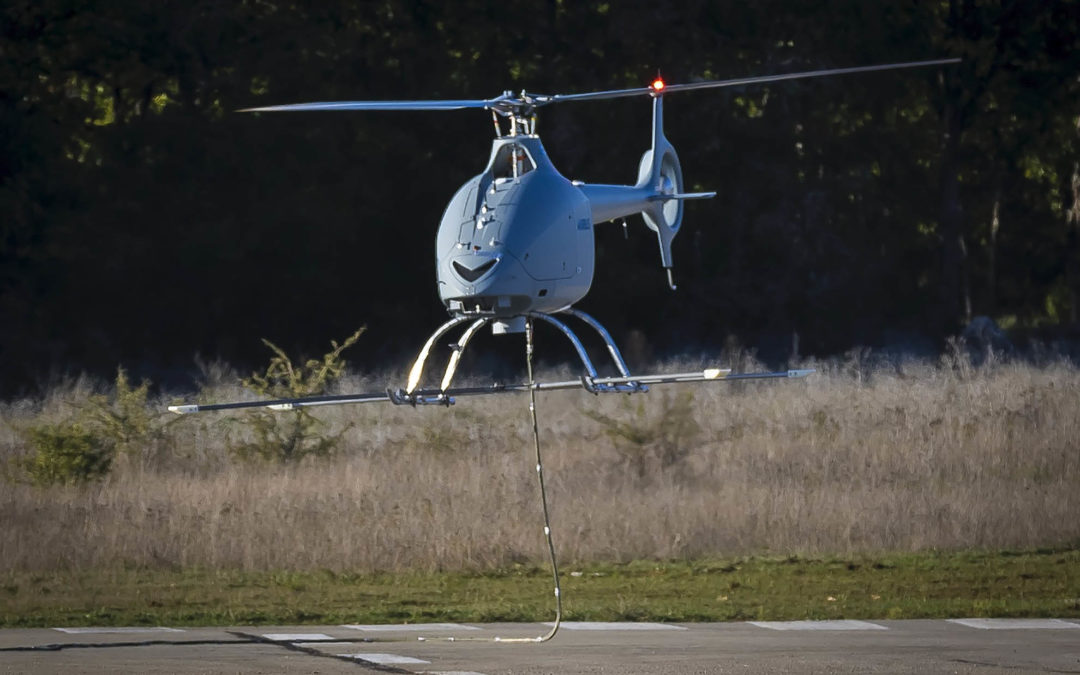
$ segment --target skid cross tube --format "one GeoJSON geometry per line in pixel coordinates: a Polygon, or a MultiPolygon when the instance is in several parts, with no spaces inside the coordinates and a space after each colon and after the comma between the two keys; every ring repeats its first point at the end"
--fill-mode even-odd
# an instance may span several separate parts
{"type": "Polygon", "coordinates": [[[462,354],[468,343],[476,332],[488,323],[490,319],[482,318],[477,320],[471,325],[466,330],[456,344],[451,346],[452,352],[445,371],[440,386],[440,390],[445,392],[449,388],[455,373],[462,354]]]}
{"type": "MultiPolygon", "coordinates": [[[[406,387],[388,394],[388,399],[395,404],[424,405],[431,404],[450,405],[455,391],[451,386],[466,347],[478,331],[493,320],[489,317],[477,318],[451,347],[451,352],[438,391],[418,389],[427,362],[436,341],[466,320],[466,316],[458,316],[440,326],[425,343],[411,369],[406,387]]],[[[525,316],[530,327],[534,319],[539,319],[553,325],[570,341],[583,365],[586,373],[578,384],[590,392],[608,391],[630,392],[637,391],[647,391],[647,386],[632,379],[609,382],[600,379],[595,366],[579,337],[565,322],[547,313],[531,312],[525,316]]],[[[571,308],[565,308],[560,313],[577,318],[595,330],[604,342],[617,369],[623,378],[631,378],[629,369],[609,332],[595,319],[584,312],[571,308]]]]}
{"type": "Polygon", "coordinates": [[[604,341],[613,360],[620,374],[625,377],[630,377],[630,372],[618,348],[615,344],[610,334],[598,321],[588,314],[574,308],[566,308],[560,312],[577,318],[592,327],[600,336],[604,341]]]}
{"type": "Polygon", "coordinates": [[[427,340],[413,365],[410,371],[405,391],[410,394],[417,386],[422,376],[425,365],[431,349],[435,342],[452,328],[468,320],[467,316],[458,316],[451,319],[438,328],[427,340]]]}
{"type": "Polygon", "coordinates": [[[557,328],[570,340],[583,364],[590,378],[597,378],[597,372],[582,344],[580,340],[572,330],[563,322],[548,314],[537,312],[531,312],[528,316],[532,318],[537,318],[546,321],[557,328]]]}
{"type": "MultiPolygon", "coordinates": [[[[452,351],[446,366],[437,394],[421,393],[417,390],[432,348],[437,340],[465,321],[467,317],[459,315],[440,326],[425,343],[411,369],[405,390],[399,390],[390,396],[390,400],[395,403],[423,404],[432,403],[448,405],[448,393],[465,349],[475,334],[493,319],[487,317],[476,319],[451,347],[452,351]]],[[[587,382],[591,383],[597,379],[597,371],[581,341],[571,328],[562,321],[549,314],[537,312],[532,312],[526,315],[527,320],[540,319],[559,329],[572,344],[586,371],[587,382]]],[[[610,334],[601,324],[588,314],[572,308],[566,308],[560,312],[577,318],[593,328],[604,341],[620,375],[630,377],[629,370],[610,334]]],[[[634,385],[623,383],[622,388],[634,385]]]]}

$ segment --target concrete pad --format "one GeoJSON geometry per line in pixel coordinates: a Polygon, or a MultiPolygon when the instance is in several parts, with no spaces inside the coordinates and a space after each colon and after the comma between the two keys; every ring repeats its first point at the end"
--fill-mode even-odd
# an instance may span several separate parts
{"type": "MultiPolygon", "coordinates": [[[[583,631],[645,631],[668,630],[687,630],[682,626],[672,624],[649,622],[589,622],[565,621],[560,624],[560,630],[583,631]]],[[[542,625],[555,626],[554,622],[546,622],[542,625]]]]}
{"type": "Polygon", "coordinates": [[[186,631],[181,629],[162,627],[59,627],[52,630],[69,634],[131,634],[154,633],[181,633],[186,631]]]}
{"type": "Polygon", "coordinates": [[[331,641],[337,639],[323,633],[266,633],[261,636],[266,639],[277,642],[319,641],[331,641]]]}
{"type": "Polygon", "coordinates": [[[854,631],[877,630],[889,630],[885,627],[877,624],[855,620],[823,620],[819,621],[756,622],[752,621],[747,623],[758,627],[781,631],[854,631]]]}
{"type": "MultiPolygon", "coordinates": [[[[942,620],[873,622],[886,630],[770,630],[748,623],[692,623],[660,630],[564,630],[548,643],[507,644],[490,641],[443,640],[415,641],[416,635],[393,634],[369,635],[333,626],[266,626],[258,628],[188,628],[187,632],[138,635],[112,634],[60,634],[49,629],[0,629],[0,673],[70,672],[120,675],[125,673],[195,675],[210,673],[341,673],[376,672],[508,675],[595,675],[602,672],[623,675],[668,675],[726,673],[761,675],[769,673],[862,673],[874,675],[941,673],[1012,675],[1019,672],[1075,672],[1080,670],[1080,632],[1060,629],[1062,624],[1076,626],[1076,620],[1024,620],[1025,630],[981,630],[942,620]],[[269,642],[262,634],[333,636],[333,640],[269,642]],[[342,640],[349,633],[358,639],[342,640]]],[[[547,631],[540,623],[481,624],[470,636],[534,637],[547,631]]]]}
{"type": "Polygon", "coordinates": [[[1080,629],[1080,624],[1057,619],[1017,619],[973,618],[971,619],[949,619],[948,622],[984,630],[1045,630],[1080,629]]]}
{"type": "Polygon", "coordinates": [[[336,655],[341,657],[357,659],[383,665],[416,664],[429,664],[432,662],[412,657],[389,653],[348,653],[336,655]]]}
{"type": "Polygon", "coordinates": [[[474,626],[452,623],[417,623],[415,624],[346,624],[341,627],[355,630],[369,632],[435,632],[468,630],[472,631],[481,630],[474,626]]]}

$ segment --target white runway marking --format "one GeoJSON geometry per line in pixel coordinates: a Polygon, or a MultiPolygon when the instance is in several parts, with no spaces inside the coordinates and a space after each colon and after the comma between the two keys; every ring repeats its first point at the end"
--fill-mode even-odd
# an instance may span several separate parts
{"type": "Polygon", "coordinates": [[[325,649],[336,648],[352,648],[356,646],[356,643],[352,642],[297,642],[293,644],[298,647],[307,648],[313,648],[317,649],[321,648],[325,649]]]}
{"type": "Polygon", "coordinates": [[[477,627],[451,623],[418,623],[416,624],[354,624],[344,625],[341,627],[357,630],[371,632],[413,632],[436,631],[481,630],[477,627]]]}
{"type": "Polygon", "coordinates": [[[356,659],[360,659],[374,663],[381,664],[428,664],[428,661],[406,656],[384,653],[352,653],[350,654],[339,654],[336,656],[356,659]]]}
{"type": "Polygon", "coordinates": [[[746,623],[767,629],[785,631],[794,630],[809,631],[850,631],[873,630],[889,630],[885,626],[857,620],[824,620],[820,621],[797,621],[775,622],[764,621],[760,622],[752,621],[746,623]]]}
{"type": "Polygon", "coordinates": [[[271,633],[269,634],[263,634],[262,637],[271,641],[284,642],[311,641],[331,641],[336,639],[323,633],[271,633]]]}
{"type": "MultiPolygon", "coordinates": [[[[662,630],[688,630],[684,627],[672,624],[641,622],[589,622],[565,621],[560,624],[560,629],[572,630],[615,631],[639,631],[662,630]]],[[[554,622],[545,622],[544,625],[553,626],[554,622]]]]}
{"type": "Polygon", "coordinates": [[[1073,623],[1059,619],[949,619],[948,622],[984,630],[1041,629],[1080,629],[1080,624],[1073,623]]]}
{"type": "Polygon", "coordinates": [[[184,630],[164,627],[78,627],[74,628],[53,628],[53,630],[70,634],[108,634],[106,633],[119,634],[153,633],[164,632],[184,632],[184,630]]]}

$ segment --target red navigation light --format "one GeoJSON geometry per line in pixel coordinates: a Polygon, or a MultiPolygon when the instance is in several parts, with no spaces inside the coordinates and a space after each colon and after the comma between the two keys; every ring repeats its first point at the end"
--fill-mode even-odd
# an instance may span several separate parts
{"type": "Polygon", "coordinates": [[[665,86],[663,79],[659,77],[652,82],[652,87],[654,91],[659,92],[663,90],[665,86]]]}

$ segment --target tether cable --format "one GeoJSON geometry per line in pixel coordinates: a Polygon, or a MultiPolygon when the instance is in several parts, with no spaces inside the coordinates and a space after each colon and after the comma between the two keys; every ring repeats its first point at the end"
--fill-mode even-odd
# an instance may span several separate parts
{"type": "Polygon", "coordinates": [[[555,636],[561,624],[562,614],[561,588],[557,560],[550,523],[550,516],[543,471],[536,402],[536,384],[533,371],[533,356],[534,350],[532,317],[527,316],[525,329],[526,345],[526,357],[529,397],[529,408],[532,426],[536,463],[536,468],[544,521],[544,532],[548,548],[552,570],[556,608],[555,620],[550,630],[545,635],[529,638],[504,638],[496,636],[492,638],[458,637],[435,638],[419,637],[420,641],[440,640],[447,641],[478,641],[508,643],[535,643],[546,642],[555,636]]]}

